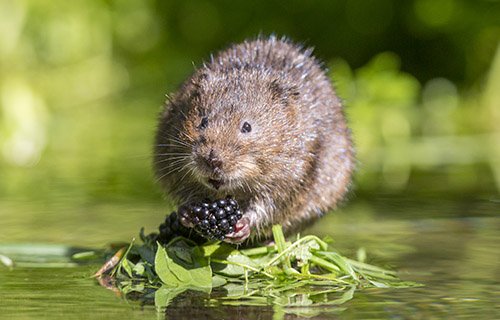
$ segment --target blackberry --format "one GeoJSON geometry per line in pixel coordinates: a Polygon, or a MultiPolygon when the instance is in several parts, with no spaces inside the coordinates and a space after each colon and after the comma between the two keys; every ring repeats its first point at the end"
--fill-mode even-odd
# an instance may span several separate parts
{"type": "Polygon", "coordinates": [[[236,224],[242,217],[242,213],[237,202],[228,195],[225,199],[220,199],[213,201],[206,199],[199,203],[194,203],[188,206],[183,206],[179,207],[177,212],[173,212],[166,216],[165,220],[159,227],[159,233],[157,239],[158,242],[165,244],[177,236],[183,236],[192,240],[200,244],[206,241],[206,239],[217,240],[223,240],[226,234],[233,232],[236,224]],[[190,221],[194,226],[195,233],[191,229],[187,228],[180,222],[184,219],[190,221]]]}
{"type": "Polygon", "coordinates": [[[220,199],[213,201],[206,199],[199,203],[192,204],[189,209],[198,218],[196,222],[194,218],[190,220],[195,224],[194,228],[199,234],[208,239],[224,240],[225,235],[234,231],[237,221],[242,218],[242,213],[237,202],[230,196],[228,196],[224,199],[220,199]]]}
{"type": "Polygon", "coordinates": [[[195,233],[190,229],[185,227],[181,224],[180,219],[185,218],[191,212],[186,208],[181,207],[177,212],[173,212],[166,216],[165,220],[159,227],[159,232],[158,236],[156,240],[162,244],[166,244],[174,238],[178,236],[182,236],[190,239],[194,241],[199,244],[205,242],[205,239],[195,233]]]}

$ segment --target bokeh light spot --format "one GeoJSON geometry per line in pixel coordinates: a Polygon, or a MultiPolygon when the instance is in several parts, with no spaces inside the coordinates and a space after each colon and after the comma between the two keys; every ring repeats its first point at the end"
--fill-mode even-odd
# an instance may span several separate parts
{"type": "Polygon", "coordinates": [[[455,0],[417,0],[414,5],[415,14],[419,20],[429,27],[441,27],[447,25],[451,20],[455,11],[455,0]]]}

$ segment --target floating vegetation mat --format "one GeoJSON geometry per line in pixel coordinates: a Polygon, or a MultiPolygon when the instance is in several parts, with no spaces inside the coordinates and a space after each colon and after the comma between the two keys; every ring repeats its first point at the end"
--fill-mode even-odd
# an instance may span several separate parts
{"type": "Polygon", "coordinates": [[[101,284],[127,296],[153,301],[159,310],[166,308],[176,296],[189,290],[205,292],[207,304],[220,305],[261,306],[277,305],[285,307],[328,306],[340,305],[350,300],[357,289],[370,287],[389,288],[418,286],[418,284],[400,280],[394,272],[359,261],[347,258],[334,251],[330,250],[327,242],[313,235],[298,237],[293,241],[286,241],[280,225],[273,227],[274,244],[265,246],[237,250],[234,246],[221,242],[208,242],[200,246],[185,237],[176,237],[164,246],[153,241],[154,237],[147,236],[141,231],[142,244],[136,244],[134,240],[128,247],[120,249],[96,274],[101,284]]]}

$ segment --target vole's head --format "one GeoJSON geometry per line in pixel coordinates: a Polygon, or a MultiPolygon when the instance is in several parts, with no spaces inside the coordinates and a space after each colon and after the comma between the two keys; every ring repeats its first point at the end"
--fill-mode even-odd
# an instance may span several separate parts
{"type": "Polygon", "coordinates": [[[235,194],[267,187],[265,181],[280,177],[291,168],[301,143],[299,136],[297,110],[295,105],[298,95],[295,88],[270,77],[265,73],[245,70],[217,73],[202,69],[196,73],[186,85],[181,89],[184,93],[173,102],[172,113],[178,112],[178,132],[174,134],[183,148],[182,153],[186,155],[178,164],[187,175],[214,191],[224,194],[230,193],[235,194]]]}

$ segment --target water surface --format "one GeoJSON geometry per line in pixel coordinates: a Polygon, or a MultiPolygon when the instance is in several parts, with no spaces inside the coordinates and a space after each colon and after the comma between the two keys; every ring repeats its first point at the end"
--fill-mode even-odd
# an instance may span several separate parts
{"type": "MultiPolygon", "coordinates": [[[[166,317],[172,319],[289,319],[305,316],[315,319],[334,318],[384,319],[389,318],[414,319],[469,318],[499,319],[500,314],[500,204],[495,197],[478,197],[471,199],[406,198],[401,196],[377,195],[370,198],[357,198],[337,213],[328,215],[307,232],[334,237],[334,248],[353,258],[360,247],[366,250],[369,262],[398,270],[403,279],[423,283],[423,287],[400,289],[362,289],[357,291],[352,300],[338,307],[320,308],[237,307],[219,306],[208,303],[208,296],[197,293],[188,293],[181,296],[166,310],[166,317]]],[[[0,268],[0,307],[2,318],[11,319],[41,318],[60,319],[100,318],[157,319],[158,315],[154,307],[135,301],[128,301],[101,287],[91,277],[97,265],[72,267],[18,267],[11,271],[0,268]]],[[[37,221],[30,221],[28,210],[41,210],[39,205],[32,203],[17,204],[13,202],[8,205],[10,209],[2,223],[0,243],[14,242],[61,243],[82,247],[102,247],[108,242],[130,240],[143,225],[151,232],[167,211],[162,204],[100,204],[84,207],[72,207],[68,204],[50,207],[44,216],[37,213],[37,221]],[[68,221],[61,221],[51,216],[59,216],[58,210],[67,210],[68,221]]]]}

